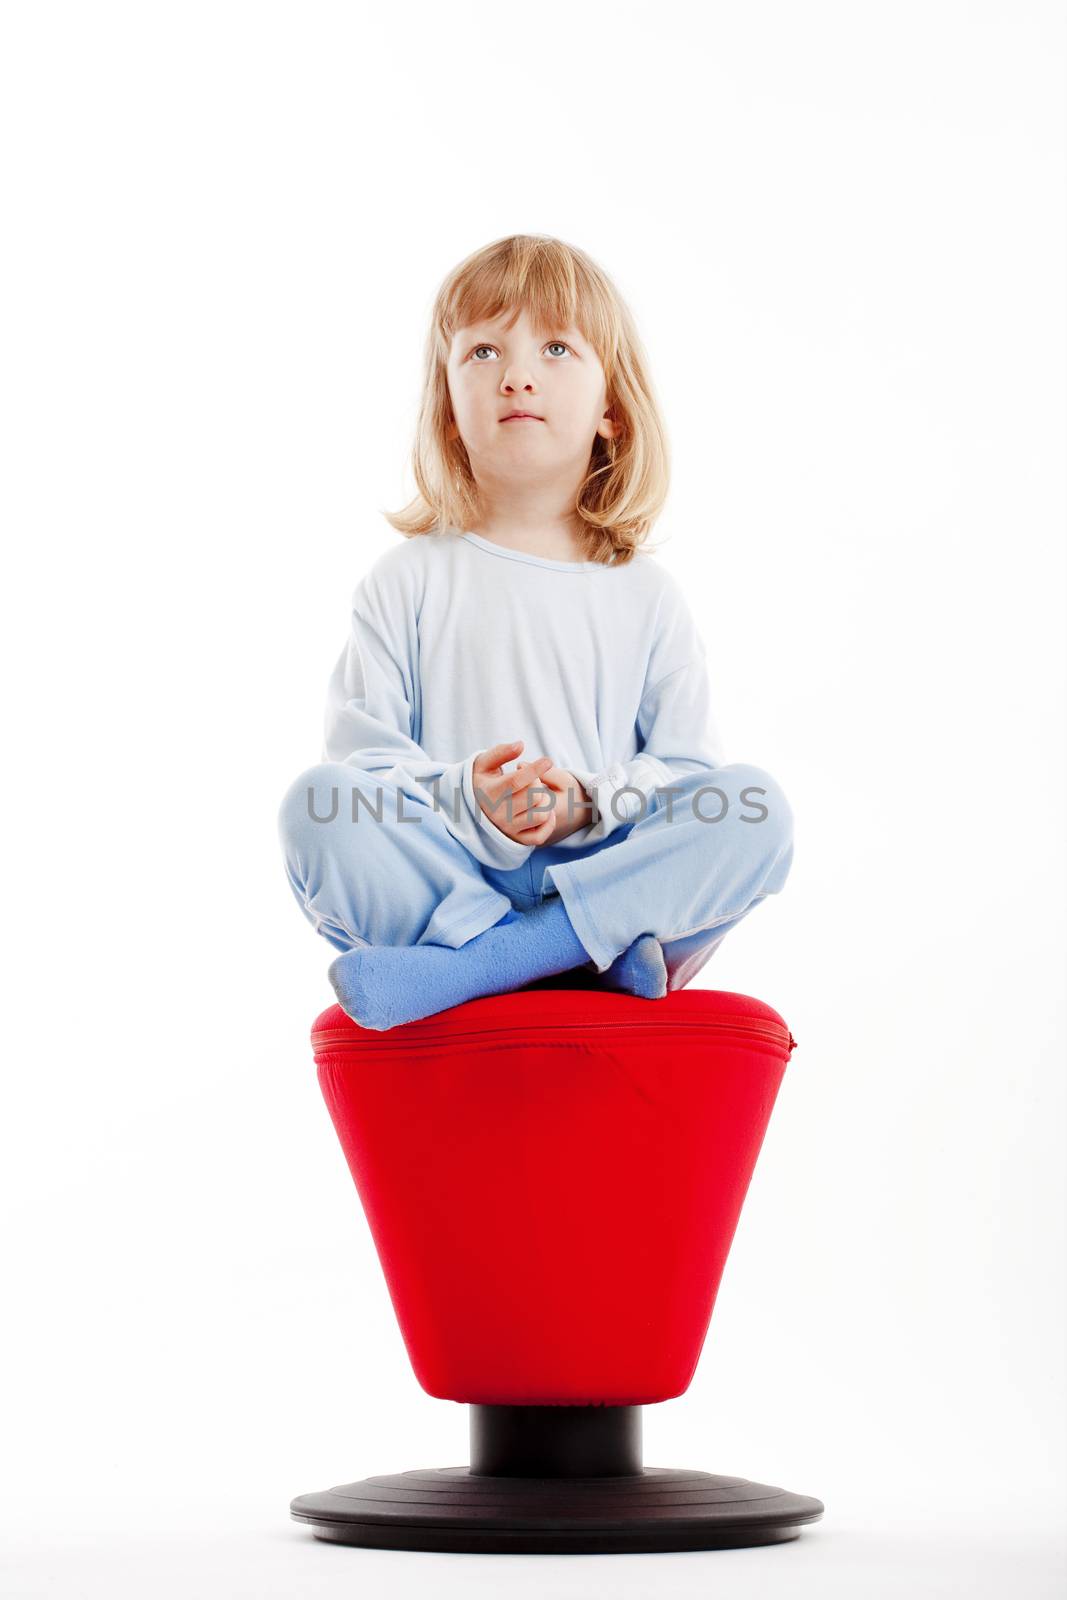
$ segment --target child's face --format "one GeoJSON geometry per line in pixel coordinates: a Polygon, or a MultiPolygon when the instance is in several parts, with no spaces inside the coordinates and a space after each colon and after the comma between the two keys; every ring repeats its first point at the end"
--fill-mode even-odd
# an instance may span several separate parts
{"type": "Polygon", "coordinates": [[[555,329],[543,336],[535,332],[524,308],[509,331],[504,326],[508,314],[458,330],[453,339],[447,366],[448,386],[457,430],[467,450],[476,478],[497,482],[534,477],[556,470],[585,473],[595,435],[614,437],[616,423],[605,413],[606,379],[599,357],[576,329],[555,329]],[[503,420],[512,410],[528,411],[540,420],[503,420]]]}

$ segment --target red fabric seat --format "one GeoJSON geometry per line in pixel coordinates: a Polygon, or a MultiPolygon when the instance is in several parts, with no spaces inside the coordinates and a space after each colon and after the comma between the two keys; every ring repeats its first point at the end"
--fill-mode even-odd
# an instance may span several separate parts
{"type": "Polygon", "coordinates": [[[311,1032],[319,1082],[366,1214],[414,1374],[428,1395],[470,1404],[634,1406],[676,1398],[688,1388],[696,1369],[734,1232],[787,1061],[796,1043],[779,1013],[756,999],[732,992],[682,989],[654,1002],[599,990],[529,989],[472,1002],[387,1032],[364,1030],[335,1005],[319,1015],[311,1032]]]}

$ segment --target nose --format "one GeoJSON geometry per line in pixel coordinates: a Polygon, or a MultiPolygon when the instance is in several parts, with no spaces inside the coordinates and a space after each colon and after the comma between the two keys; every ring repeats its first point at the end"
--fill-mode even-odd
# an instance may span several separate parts
{"type": "Polygon", "coordinates": [[[528,372],[522,368],[521,364],[515,363],[506,370],[502,380],[501,387],[503,393],[508,394],[514,393],[516,388],[520,388],[525,392],[534,392],[534,386],[528,372]]]}

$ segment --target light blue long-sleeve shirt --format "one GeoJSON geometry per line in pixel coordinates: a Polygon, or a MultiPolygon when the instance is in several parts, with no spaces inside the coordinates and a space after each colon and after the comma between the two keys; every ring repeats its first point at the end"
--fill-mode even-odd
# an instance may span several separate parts
{"type": "Polygon", "coordinates": [[[452,834],[481,862],[504,871],[522,866],[534,847],[511,840],[476,801],[472,769],[476,756],[493,745],[523,739],[525,748],[505,772],[545,754],[578,778],[594,799],[600,817],[553,844],[578,847],[599,842],[642,810],[641,798],[679,776],[723,764],[720,738],[712,718],[704,646],[677,580],[641,550],[623,567],[553,560],[500,546],[472,532],[448,531],[409,537],[377,559],[352,595],[351,633],[329,681],[323,759],[349,763],[379,776],[413,799],[433,805],[452,834]]]}

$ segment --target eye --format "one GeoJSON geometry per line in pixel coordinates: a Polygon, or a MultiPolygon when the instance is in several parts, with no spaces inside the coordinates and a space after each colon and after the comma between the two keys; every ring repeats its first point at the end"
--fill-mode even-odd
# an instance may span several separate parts
{"type": "MultiPolygon", "coordinates": [[[[474,360],[474,364],[489,364],[479,359],[479,353],[483,351],[492,351],[498,354],[493,346],[486,344],[480,344],[472,350],[470,359],[474,360]]],[[[558,349],[573,354],[568,345],[562,341],[551,341],[543,348],[548,349],[558,349]]]]}

